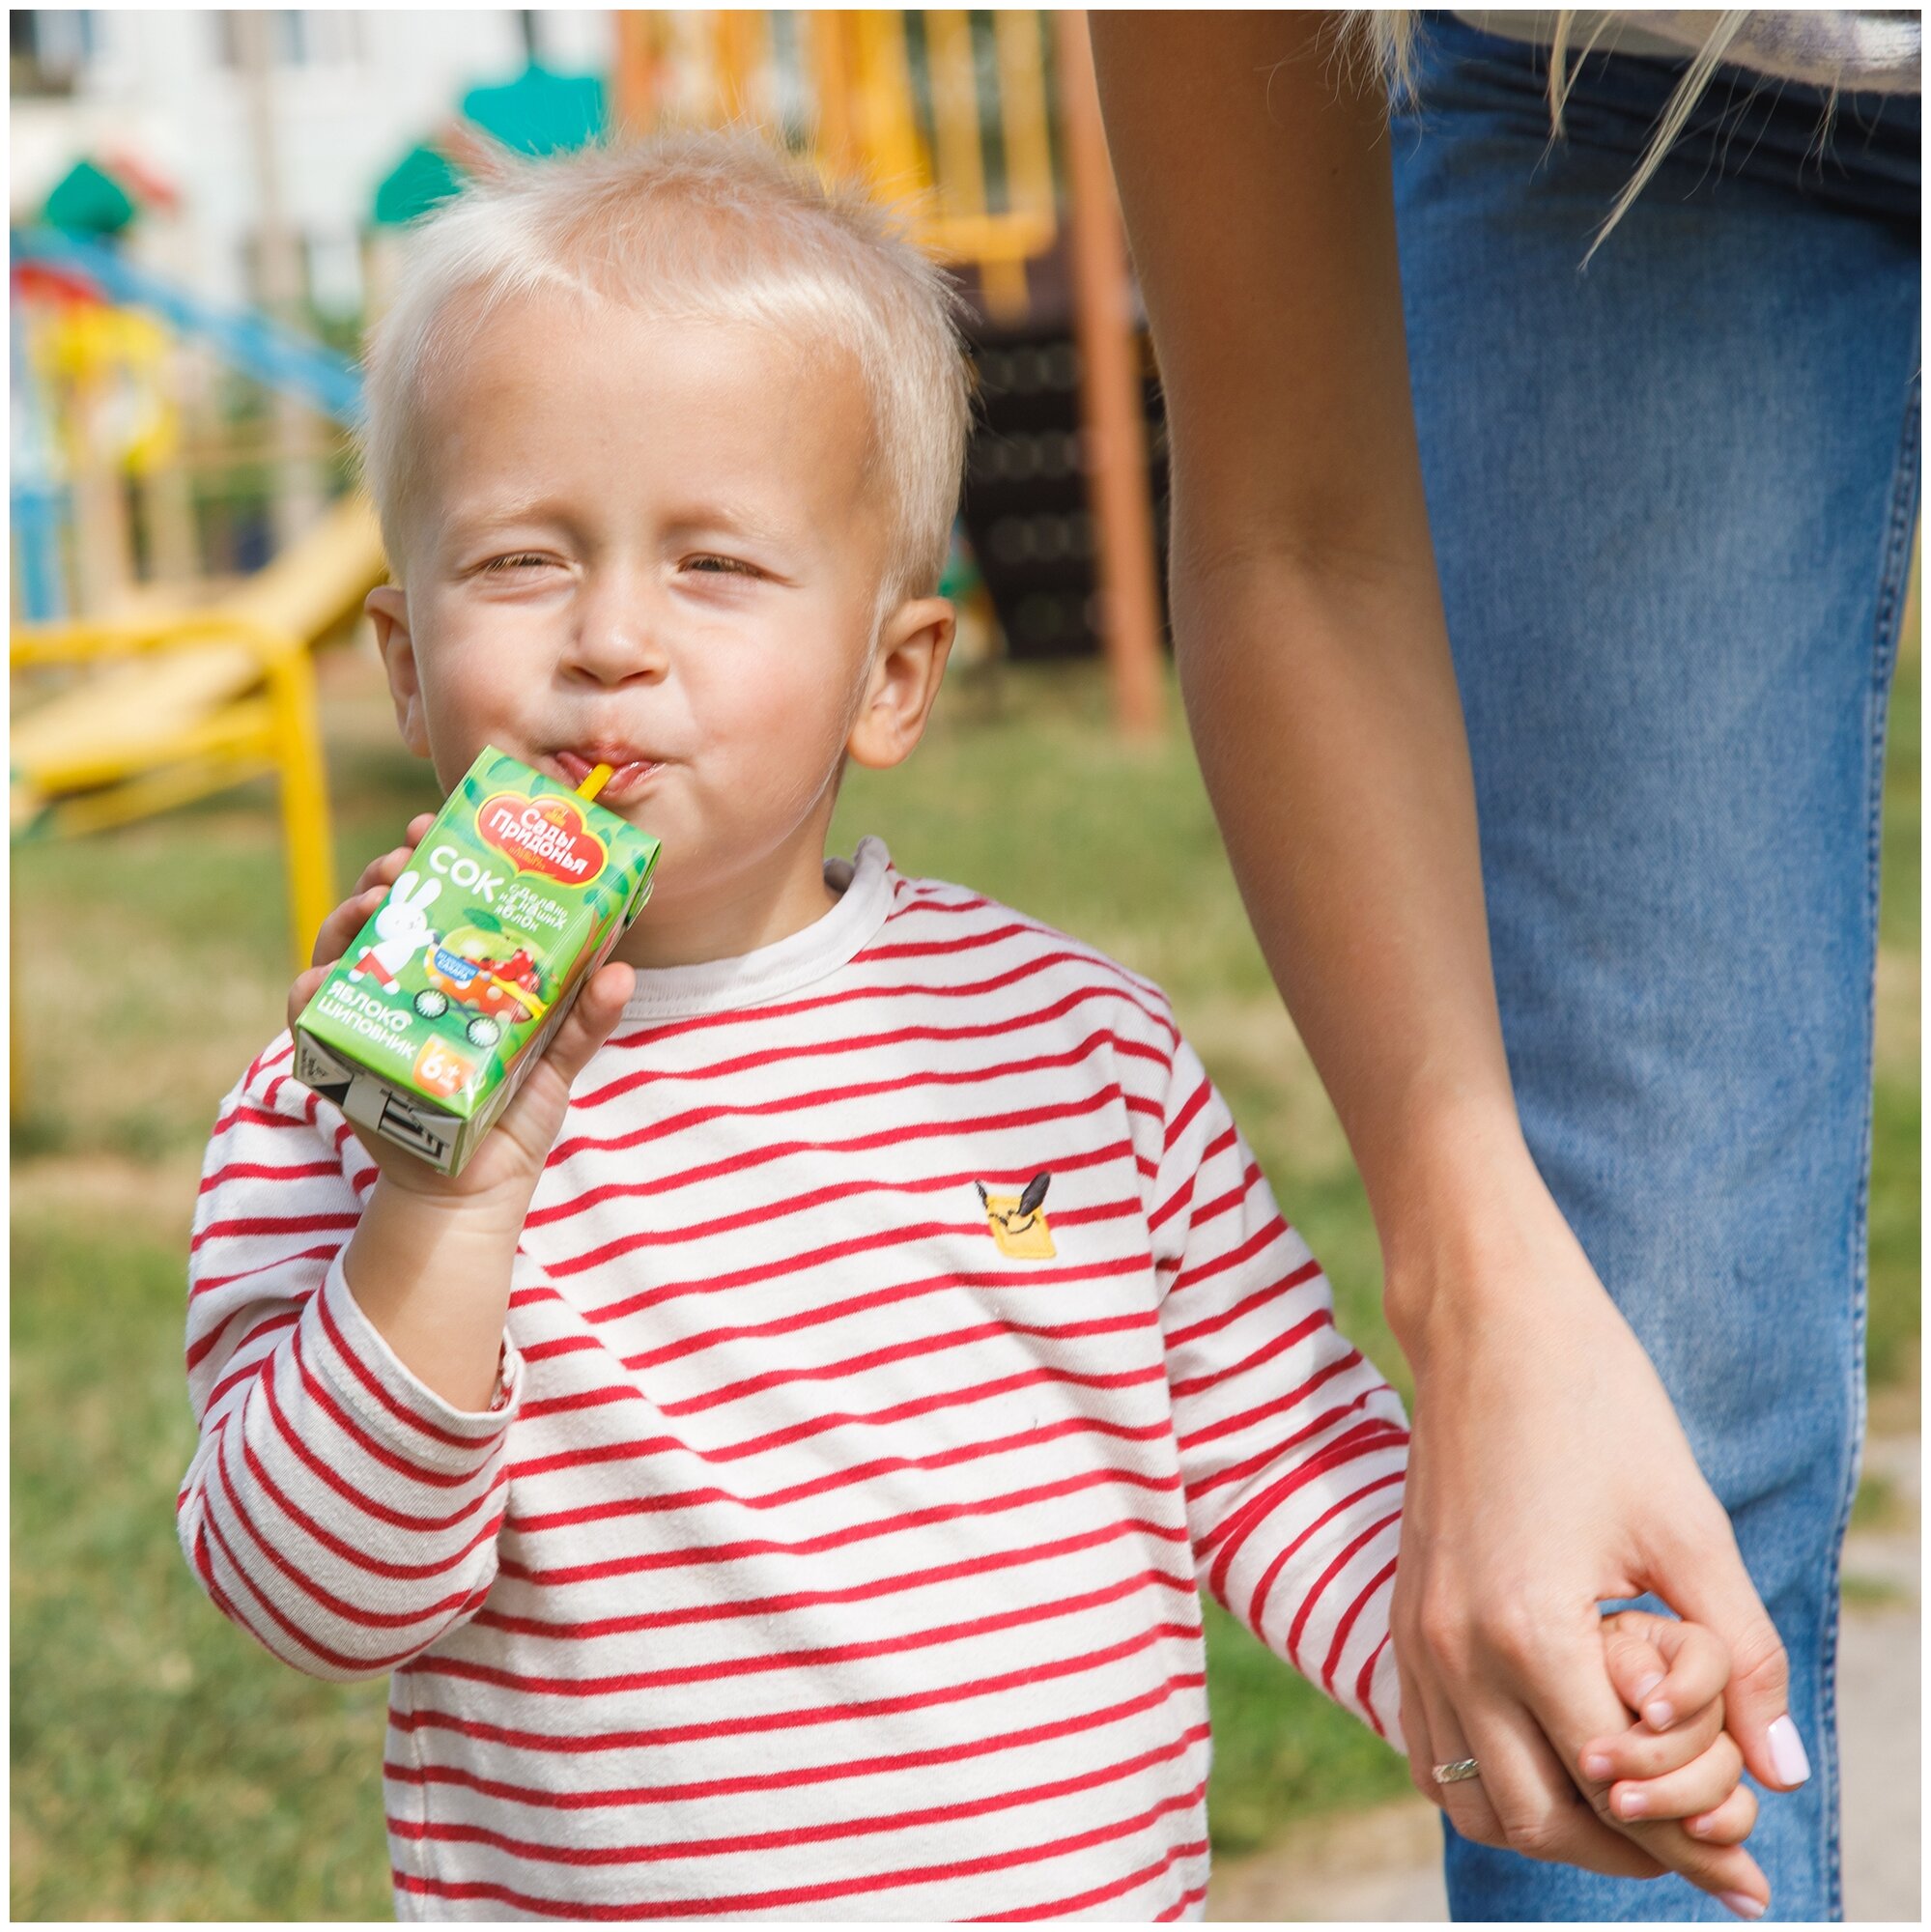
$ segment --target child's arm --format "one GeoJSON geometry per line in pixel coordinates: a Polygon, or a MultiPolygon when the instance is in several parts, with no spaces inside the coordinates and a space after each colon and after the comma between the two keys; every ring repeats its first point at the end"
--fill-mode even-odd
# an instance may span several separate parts
{"type": "Polygon", "coordinates": [[[1150,1213],[1170,1387],[1199,1582],[1269,1647],[1400,1747],[1398,1676],[1386,1636],[1408,1439],[1398,1395],[1333,1325],[1330,1288],[1302,1239],[1281,1215],[1267,1182],[1189,1043],[1178,1041],[1165,1106],[1164,1143],[1150,1213]]]}
{"type": "MultiPolygon", "coordinates": [[[[186,1369],[201,1439],[178,1500],[178,1530],[191,1568],[217,1606],[282,1659],[314,1675],[342,1679],[378,1675],[419,1654],[476,1612],[496,1577],[496,1539],[508,1491],[504,1444],[516,1405],[520,1365],[503,1333],[516,1235],[497,1253],[461,1211],[394,1189],[346,1120],[294,1079],[286,1036],[262,1057],[224,1105],[205,1163],[191,1253],[186,1369]],[[471,1330],[487,1326],[488,1378],[471,1394],[468,1359],[452,1367],[424,1333],[419,1311],[429,1300],[471,1330]]],[[[359,893],[325,923],[317,960],[332,958],[407,856],[396,852],[370,868],[359,893]]],[[[298,980],[293,1011],[320,974],[298,980]]]]}
{"type": "MultiPolygon", "coordinates": [[[[588,982],[507,1107],[459,1177],[443,1175],[380,1137],[352,1129],[380,1173],[344,1258],[345,1274],[358,1307],[403,1363],[444,1402],[472,1410],[493,1400],[519,1239],[532,1195],[562,1123],[573,1081],[620,1017],[635,978],[629,965],[607,963],[588,982]]],[[[433,821],[426,813],[411,824],[408,842],[370,864],[355,895],[323,923],[311,968],[296,979],[287,1004],[290,1028],[360,927],[412,859],[413,845],[433,821]]]]}
{"type": "Polygon", "coordinates": [[[185,1364],[200,1440],[177,1501],[177,1529],[191,1569],[217,1607],[285,1662],[320,1678],[352,1679],[380,1675],[413,1657],[473,1614],[496,1577],[496,1538],[508,1490],[503,1445],[517,1400],[518,1361],[506,1352],[498,1406],[469,1412],[443,1401],[402,1365],[361,1311],[343,1275],[343,1254],[377,1174],[338,1113],[292,1078],[292,1044],[284,1035],[226,1099],[204,1163],[190,1259],[185,1364]]]}
{"type": "MultiPolygon", "coordinates": [[[[1333,1326],[1330,1290],[1301,1239],[1288,1225],[1221,1096],[1183,1039],[1177,1047],[1167,1099],[1164,1146],[1150,1213],[1156,1266],[1167,1284],[1160,1310],[1199,1582],[1280,1656],[1403,1749],[1399,1677],[1389,1636],[1389,1610],[1406,1467],[1407,1431],[1395,1392],[1333,1326]]],[[[1769,1889],[1754,1862],[1726,1833],[1738,1822],[1734,1809],[1721,1809],[1722,1830],[1670,1851],[1669,1864],[1705,1889],[1757,1902],[1769,1889]]],[[[1635,1843],[1605,1827],[1605,1836],[1655,1876],[1643,1840],[1684,1829],[1661,1807],[1633,1824],[1635,1843]]]]}

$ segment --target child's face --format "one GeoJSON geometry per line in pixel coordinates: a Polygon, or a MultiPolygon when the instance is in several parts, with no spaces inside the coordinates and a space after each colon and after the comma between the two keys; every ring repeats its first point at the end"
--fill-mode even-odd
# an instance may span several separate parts
{"type": "Polygon", "coordinates": [[[601,800],[663,841],[653,901],[661,919],[721,897],[740,903],[809,892],[824,910],[820,865],[841,753],[869,764],[895,764],[918,741],[951,635],[950,607],[928,598],[887,611],[873,649],[889,541],[881,492],[864,471],[869,414],[858,373],[839,358],[806,355],[767,329],[646,323],[545,296],[498,308],[456,365],[434,378],[421,416],[423,482],[406,558],[406,590],[387,586],[370,599],[405,737],[451,786],[486,743],[573,784],[597,761],[616,768],[601,800]]]}

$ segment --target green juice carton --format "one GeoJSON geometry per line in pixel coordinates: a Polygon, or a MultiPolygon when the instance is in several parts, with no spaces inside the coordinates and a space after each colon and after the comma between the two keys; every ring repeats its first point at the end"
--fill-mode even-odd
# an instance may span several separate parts
{"type": "Polygon", "coordinates": [[[296,1029],[295,1077],[343,1109],[350,1119],[452,1175],[460,1171],[536,1062],[586,980],[606,958],[647,897],[660,844],[592,799],[608,772],[601,766],[576,790],[487,747],[449,797],[388,895],[300,1014],[296,1029]]]}

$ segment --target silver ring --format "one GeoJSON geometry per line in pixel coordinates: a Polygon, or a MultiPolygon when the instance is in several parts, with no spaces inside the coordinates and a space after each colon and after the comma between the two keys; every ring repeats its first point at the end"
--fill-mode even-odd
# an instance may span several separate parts
{"type": "Polygon", "coordinates": [[[1469,1757],[1434,1766],[1433,1776],[1437,1784],[1447,1784],[1475,1778],[1479,1776],[1478,1763],[1474,1757],[1469,1757]]]}

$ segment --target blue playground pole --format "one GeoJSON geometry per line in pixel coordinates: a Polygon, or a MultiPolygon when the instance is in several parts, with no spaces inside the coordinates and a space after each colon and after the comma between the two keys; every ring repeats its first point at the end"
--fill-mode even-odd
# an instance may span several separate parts
{"type": "Polygon", "coordinates": [[[53,465],[46,425],[25,360],[25,330],[16,312],[11,333],[10,370],[14,416],[13,480],[10,500],[21,607],[29,622],[56,622],[68,614],[61,541],[67,491],[52,480],[53,465]]]}

